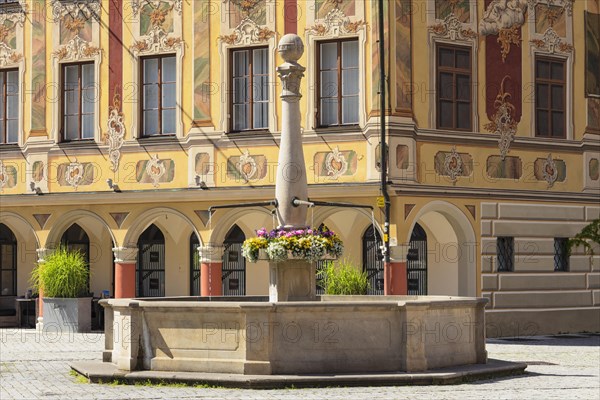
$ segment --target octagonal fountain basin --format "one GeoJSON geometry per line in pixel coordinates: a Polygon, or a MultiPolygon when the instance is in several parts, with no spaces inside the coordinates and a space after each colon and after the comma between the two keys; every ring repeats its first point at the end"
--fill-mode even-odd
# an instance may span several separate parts
{"type": "Polygon", "coordinates": [[[321,296],[317,301],[297,302],[269,302],[267,297],[191,297],[101,300],[105,310],[105,349],[102,361],[114,364],[120,370],[180,371],[256,375],[353,373],[368,372],[416,372],[452,366],[486,363],[484,307],[488,300],[480,298],[437,296],[321,296]]]}

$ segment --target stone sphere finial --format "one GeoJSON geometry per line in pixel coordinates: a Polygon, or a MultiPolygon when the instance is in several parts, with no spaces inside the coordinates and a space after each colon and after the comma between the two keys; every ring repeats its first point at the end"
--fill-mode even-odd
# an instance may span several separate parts
{"type": "Polygon", "coordinates": [[[285,34],[280,40],[278,46],[278,51],[286,63],[296,63],[302,55],[304,51],[304,45],[301,38],[295,34],[285,34]]]}

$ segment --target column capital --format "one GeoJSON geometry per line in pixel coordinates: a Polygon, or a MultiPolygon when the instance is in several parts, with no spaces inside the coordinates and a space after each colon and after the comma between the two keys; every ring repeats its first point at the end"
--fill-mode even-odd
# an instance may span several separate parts
{"type": "Polygon", "coordinates": [[[202,246],[198,247],[198,251],[200,258],[200,262],[204,263],[222,262],[224,251],[224,246],[220,245],[207,244],[202,246]]]}
{"type": "Polygon", "coordinates": [[[409,248],[409,244],[400,244],[396,246],[390,246],[390,258],[392,262],[406,262],[407,260],[407,256],[409,248]]]}
{"type": "Polygon", "coordinates": [[[116,247],[112,249],[114,256],[114,261],[117,263],[130,264],[134,264],[137,262],[138,248],[124,247],[116,247]]]}
{"type": "Polygon", "coordinates": [[[55,249],[49,248],[38,248],[37,250],[36,248],[37,258],[38,258],[36,262],[41,263],[45,262],[45,259],[53,253],[55,249]]]}

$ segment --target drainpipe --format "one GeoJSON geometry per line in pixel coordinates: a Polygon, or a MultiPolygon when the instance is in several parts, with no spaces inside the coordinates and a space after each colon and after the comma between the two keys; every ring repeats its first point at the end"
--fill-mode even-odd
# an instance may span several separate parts
{"type": "MultiPolygon", "coordinates": [[[[384,257],[385,269],[389,266],[390,261],[389,240],[390,212],[390,197],[387,190],[387,158],[386,127],[386,92],[385,69],[384,11],[384,0],[378,0],[379,8],[379,18],[378,22],[379,32],[379,52],[380,74],[380,133],[381,169],[381,191],[385,201],[384,212],[384,224],[383,228],[384,238],[384,257]]],[[[386,288],[390,283],[386,282],[386,288]]]]}

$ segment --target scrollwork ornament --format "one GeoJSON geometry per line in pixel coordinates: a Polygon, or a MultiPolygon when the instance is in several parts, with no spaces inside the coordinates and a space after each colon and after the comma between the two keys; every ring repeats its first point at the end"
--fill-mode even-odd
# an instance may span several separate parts
{"type": "Polygon", "coordinates": [[[160,178],[165,174],[166,170],[163,161],[159,159],[158,154],[154,154],[151,158],[146,165],[145,171],[152,181],[154,187],[158,187],[159,185],[160,178]]]}
{"type": "Polygon", "coordinates": [[[557,168],[556,163],[553,159],[551,153],[549,153],[546,159],[543,163],[542,167],[542,171],[543,177],[547,183],[549,188],[553,187],[553,186],[556,181],[558,177],[558,172],[557,168]]]}
{"type": "Polygon", "coordinates": [[[428,27],[428,30],[435,35],[440,37],[449,39],[453,41],[462,40],[468,40],[477,38],[478,34],[470,28],[463,27],[463,23],[453,14],[449,14],[443,21],[435,24],[428,27]]]}
{"type": "Polygon", "coordinates": [[[69,15],[74,18],[82,13],[86,20],[93,18],[96,22],[100,22],[101,8],[100,0],[52,0],[51,2],[53,22],[58,23],[67,15],[69,15]]]}
{"type": "Polygon", "coordinates": [[[552,54],[557,53],[569,53],[573,51],[573,46],[567,42],[563,41],[556,31],[550,26],[544,33],[541,39],[533,39],[529,41],[537,48],[541,50],[552,54]]]}
{"type": "Polygon", "coordinates": [[[257,165],[255,159],[251,156],[249,154],[248,150],[245,150],[243,154],[241,155],[239,160],[236,164],[236,167],[246,182],[247,182],[254,178],[258,171],[257,165]]]}
{"type": "Polygon", "coordinates": [[[182,6],[183,0],[131,0],[130,5],[133,16],[137,17],[139,14],[139,12],[143,5],[142,3],[148,4],[156,10],[160,5],[160,3],[165,2],[171,4],[172,9],[176,11],[178,15],[182,15],[182,6]]]}
{"type": "Polygon", "coordinates": [[[238,25],[230,35],[222,35],[218,37],[219,40],[230,45],[239,45],[243,44],[246,45],[266,42],[275,35],[275,32],[270,30],[268,27],[258,25],[251,19],[245,17],[238,25]]]}
{"type": "Polygon", "coordinates": [[[327,174],[331,180],[335,180],[346,173],[348,169],[348,163],[343,153],[338,149],[340,148],[336,147],[331,152],[326,155],[325,165],[327,170],[327,174]]]}
{"type": "Polygon", "coordinates": [[[19,0],[18,4],[5,4],[3,9],[0,10],[0,25],[3,25],[6,21],[10,21],[21,26],[21,28],[24,24],[28,10],[28,8],[26,0],[19,0]]]}
{"type": "Polygon", "coordinates": [[[492,118],[492,121],[484,126],[489,131],[500,135],[499,142],[499,147],[502,161],[504,160],[512,142],[517,129],[517,122],[514,120],[513,115],[515,111],[515,107],[510,101],[511,95],[504,90],[505,81],[510,77],[509,76],[505,76],[501,83],[499,92],[495,100],[494,106],[496,107],[496,111],[492,118]]]}
{"type": "Polygon", "coordinates": [[[322,23],[318,23],[304,30],[318,36],[339,36],[345,34],[350,34],[355,33],[360,29],[367,25],[365,21],[351,21],[350,18],[345,15],[344,12],[337,7],[335,7],[326,15],[322,23]]]}
{"type": "Polygon", "coordinates": [[[107,124],[108,131],[106,135],[106,142],[109,147],[109,160],[111,163],[111,170],[115,173],[118,169],[121,155],[120,150],[123,145],[126,128],[123,122],[123,115],[120,109],[120,102],[118,93],[115,92],[113,99],[113,106],[109,108],[109,116],[107,124]]]}
{"type": "Polygon", "coordinates": [[[84,166],[80,163],[76,161],[70,163],[67,167],[65,171],[65,181],[77,190],[79,185],[83,179],[84,173],[84,166]]]}
{"type": "Polygon", "coordinates": [[[460,155],[456,150],[456,146],[453,146],[450,153],[447,153],[445,158],[444,165],[444,171],[450,178],[454,185],[462,173],[462,159],[460,155]]]}
{"type": "Polygon", "coordinates": [[[18,53],[11,48],[3,42],[0,42],[0,67],[7,67],[14,66],[19,63],[23,59],[22,54],[18,53]]]}
{"type": "Polygon", "coordinates": [[[181,38],[168,35],[160,25],[155,25],[147,35],[142,37],[131,46],[132,51],[136,54],[153,54],[162,52],[173,51],[181,48],[183,42],[181,38]]]}
{"type": "Polygon", "coordinates": [[[86,41],[79,36],[76,35],[65,45],[58,48],[53,54],[59,61],[73,61],[88,60],[93,58],[101,52],[101,49],[86,41]]]}
{"type": "Polygon", "coordinates": [[[7,171],[5,166],[2,160],[0,160],[0,190],[4,190],[2,189],[8,184],[8,180],[7,171]]]}

